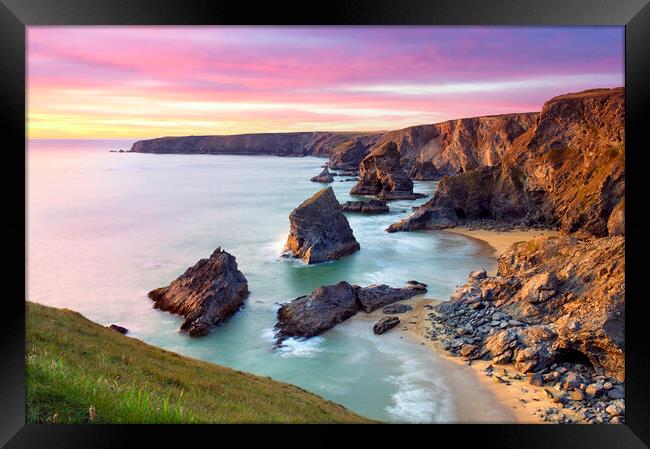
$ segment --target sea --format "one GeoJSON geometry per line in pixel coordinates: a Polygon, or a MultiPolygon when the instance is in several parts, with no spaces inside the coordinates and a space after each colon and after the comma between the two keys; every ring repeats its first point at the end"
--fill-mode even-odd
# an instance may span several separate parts
{"type": "MultiPolygon", "coordinates": [[[[318,286],[345,281],[363,286],[378,283],[401,286],[410,279],[428,284],[427,297],[446,300],[472,269],[494,269],[495,262],[479,241],[447,232],[386,233],[384,228],[411,213],[413,208],[428,199],[391,202],[388,215],[346,215],[362,250],[337,261],[314,265],[280,257],[289,229],[289,212],[324,186],[309,180],[320,172],[326,159],[311,157],[208,155],[165,155],[110,152],[130,148],[132,140],[31,140],[27,142],[27,300],[55,307],[70,308],[103,325],[118,324],[129,329],[129,336],[178,353],[300,386],[366,417],[394,423],[457,422],[457,403],[440,358],[425,347],[394,330],[378,337],[372,333],[372,321],[351,319],[320,336],[305,340],[288,339],[283,347],[275,349],[273,329],[279,304],[309,293],[318,286]],[[168,284],[200,259],[208,257],[219,246],[234,255],[249,284],[250,295],[240,311],[204,338],[191,338],[178,331],[183,318],[154,309],[146,292],[168,284]]],[[[354,183],[339,175],[331,185],[340,203],[355,198],[348,194],[354,183]]],[[[432,196],[437,182],[415,182],[415,191],[432,196]]]]}

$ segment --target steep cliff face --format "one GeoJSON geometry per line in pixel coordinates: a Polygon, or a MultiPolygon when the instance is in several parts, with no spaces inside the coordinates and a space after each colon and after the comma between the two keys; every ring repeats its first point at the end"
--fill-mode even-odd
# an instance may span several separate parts
{"type": "Polygon", "coordinates": [[[596,236],[608,235],[607,225],[611,212],[622,201],[624,193],[624,91],[620,88],[595,90],[560,96],[547,102],[531,128],[519,135],[501,156],[499,163],[441,179],[435,196],[409,218],[390,227],[389,231],[447,227],[479,220],[492,220],[501,226],[529,226],[540,225],[560,228],[569,233],[580,230],[596,236]]]}
{"type": "Polygon", "coordinates": [[[138,141],[134,143],[131,152],[169,154],[237,154],[246,155],[261,154],[285,156],[313,156],[328,157],[332,149],[343,142],[359,138],[363,143],[365,134],[357,133],[310,132],[297,132],[293,133],[273,133],[247,134],[223,136],[200,136],[166,137],[138,141]]]}
{"type": "Polygon", "coordinates": [[[411,175],[415,179],[426,179],[431,167],[435,167],[437,179],[444,175],[452,175],[472,170],[480,167],[496,165],[510,149],[515,139],[521,135],[533,125],[539,113],[522,113],[459,119],[436,124],[438,136],[431,142],[422,148],[414,162],[411,175]]]}
{"type": "Polygon", "coordinates": [[[403,166],[412,179],[423,180],[439,179],[443,176],[457,174],[483,166],[495,165],[508,150],[516,138],[530,128],[539,114],[535,113],[521,113],[458,119],[435,124],[421,125],[387,132],[372,139],[365,139],[366,146],[352,145],[352,141],[345,142],[334,150],[329,163],[330,167],[340,167],[344,169],[354,169],[366,155],[391,141],[395,144],[403,166]]]}

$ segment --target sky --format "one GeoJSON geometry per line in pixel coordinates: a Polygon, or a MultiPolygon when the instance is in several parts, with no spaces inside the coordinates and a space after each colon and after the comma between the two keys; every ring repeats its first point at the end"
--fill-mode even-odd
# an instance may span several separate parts
{"type": "Polygon", "coordinates": [[[556,95],[599,87],[624,86],[624,27],[224,27],[100,26],[55,27],[29,26],[27,34],[27,121],[28,138],[147,138],[164,136],[303,131],[365,131],[394,129],[464,117],[540,110],[545,101],[556,95]]]}

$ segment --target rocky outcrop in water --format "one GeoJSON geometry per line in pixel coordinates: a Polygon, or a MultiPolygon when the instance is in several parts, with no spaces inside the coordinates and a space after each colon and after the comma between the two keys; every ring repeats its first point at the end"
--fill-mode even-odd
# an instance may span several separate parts
{"type": "Polygon", "coordinates": [[[531,226],[557,227],[568,233],[580,231],[596,236],[608,236],[608,221],[615,207],[621,202],[624,195],[624,92],[621,88],[595,90],[560,96],[547,102],[531,128],[518,137],[496,165],[482,167],[458,175],[442,178],[433,198],[418,209],[411,217],[390,227],[389,231],[441,228],[489,219],[502,226],[531,226]]]}
{"type": "Polygon", "coordinates": [[[244,304],[244,300],[249,295],[247,280],[238,269],[235,257],[218,247],[208,259],[201,259],[193,266],[188,269],[168,286],[152,290],[147,294],[154,302],[155,308],[184,316],[185,320],[181,326],[181,331],[187,331],[190,336],[195,337],[207,335],[209,331],[233,314],[244,304]]]}
{"type": "Polygon", "coordinates": [[[308,296],[299,297],[288,303],[281,306],[277,312],[278,323],[276,327],[278,342],[290,337],[299,337],[306,338],[319,335],[345,320],[356,314],[358,310],[356,287],[342,281],[335,285],[323,286],[316,289],[308,296]]]}
{"type": "Polygon", "coordinates": [[[276,336],[278,343],[289,337],[307,338],[321,334],[360,311],[368,313],[388,304],[407,299],[419,294],[426,292],[426,285],[411,280],[402,288],[395,288],[384,285],[371,285],[367,287],[359,287],[343,281],[337,284],[319,287],[309,295],[299,297],[286,304],[281,305],[277,313],[276,336]]]}
{"type": "Polygon", "coordinates": [[[339,203],[336,198],[332,188],[328,187],[319,191],[292,211],[289,217],[290,221],[290,232],[285,247],[286,254],[299,258],[310,264],[319,263],[334,260],[353,253],[359,250],[361,245],[357,242],[339,203]]]}
{"type": "Polygon", "coordinates": [[[361,163],[359,169],[359,178],[350,193],[356,195],[374,195],[381,200],[414,199],[425,195],[413,193],[413,183],[406,172],[401,165],[400,160],[400,156],[395,143],[391,141],[373,150],[361,163]]]}
{"type": "Polygon", "coordinates": [[[389,206],[383,201],[373,199],[367,202],[361,201],[348,201],[342,205],[342,210],[346,212],[356,212],[366,214],[372,214],[385,213],[389,212],[389,206]]]}
{"type": "Polygon", "coordinates": [[[321,172],[319,175],[315,176],[310,179],[312,182],[327,183],[332,183],[334,179],[333,174],[329,172],[328,168],[326,166],[321,172]]]}

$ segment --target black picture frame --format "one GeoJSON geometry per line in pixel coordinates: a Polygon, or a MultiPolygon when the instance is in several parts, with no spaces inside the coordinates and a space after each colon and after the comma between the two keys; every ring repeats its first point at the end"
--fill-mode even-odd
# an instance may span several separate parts
{"type": "Polygon", "coordinates": [[[364,434],[363,444],[396,444],[413,439],[416,444],[437,445],[457,441],[482,447],[519,448],[642,448],[650,444],[650,355],[647,350],[644,280],[645,257],[650,249],[645,237],[650,230],[650,221],[642,215],[647,203],[644,174],[650,148],[644,139],[650,127],[650,5],[647,0],[404,0],[364,0],[315,3],[271,2],[255,4],[201,0],[0,0],[0,114],[4,138],[1,181],[5,199],[0,226],[3,238],[4,280],[10,287],[3,301],[0,347],[0,445],[13,448],[130,447],[139,439],[160,447],[200,444],[235,441],[239,444],[261,437],[268,443],[321,436],[318,442],[338,444],[340,432],[364,434]],[[25,425],[25,345],[24,340],[25,310],[20,298],[21,292],[26,296],[26,267],[21,262],[26,255],[26,172],[25,153],[18,150],[25,145],[25,29],[31,25],[114,25],[147,24],[354,25],[624,25],[626,30],[625,39],[626,179],[626,238],[631,242],[626,251],[626,290],[627,302],[626,335],[626,425],[458,425],[412,426],[405,430],[399,426],[251,426],[189,426],[25,425]]]}

